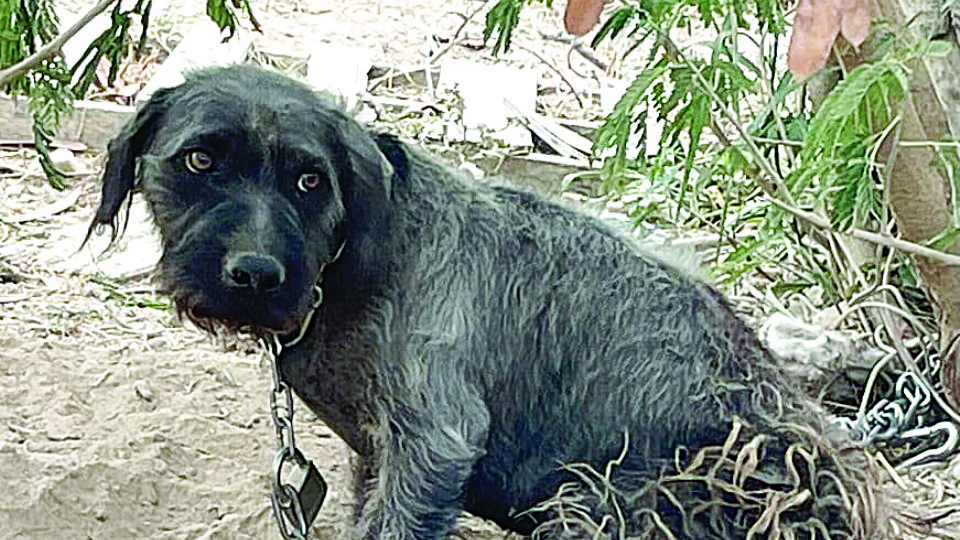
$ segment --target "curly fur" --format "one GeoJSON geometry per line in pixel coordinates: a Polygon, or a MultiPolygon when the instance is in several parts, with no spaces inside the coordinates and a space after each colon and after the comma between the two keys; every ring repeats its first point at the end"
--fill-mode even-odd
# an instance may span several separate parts
{"type": "MultiPolygon", "coordinates": [[[[463,509],[515,531],[567,538],[548,502],[560,487],[585,478],[572,464],[603,472],[612,459],[621,526],[613,537],[656,529],[678,538],[744,538],[765,510],[737,511],[750,503],[735,493],[719,494],[690,461],[702,450],[723,466],[743,451],[760,483],[777,484],[794,473],[784,456],[795,443],[813,444],[815,466],[832,472],[837,488],[855,494],[860,476],[843,476],[850,463],[817,437],[819,421],[781,381],[776,362],[715,289],[651,254],[603,222],[508,186],[474,182],[389,135],[370,133],[293,81],[257,69],[234,67],[203,71],[153,98],[110,146],[101,206],[92,225],[115,225],[122,202],[139,188],[148,200],[165,244],[160,276],[181,311],[209,330],[221,327],[257,332],[292,332],[305,315],[313,283],[322,282],[324,299],[302,343],[280,357],[281,372],[300,398],[360,455],[358,536],[399,540],[444,538],[463,509]],[[223,260],[238,251],[257,253],[282,262],[286,278],[279,290],[259,295],[223,285],[223,260]],[[215,154],[216,169],[200,176],[182,168],[183,153],[198,146],[215,154]],[[319,171],[326,183],[310,194],[296,191],[297,177],[305,171],[319,171]],[[674,502],[719,500],[706,513],[676,508],[674,502]],[[751,436],[737,445],[727,441],[736,425],[751,436]],[[754,435],[765,443],[744,451],[754,435]],[[675,459],[680,448],[689,459],[675,459]],[[796,421],[802,429],[783,429],[796,421]]],[[[816,518],[838,537],[867,537],[848,507],[798,502],[783,518],[801,523],[816,518]]],[[[599,523],[607,506],[581,483],[582,515],[599,523]]],[[[714,472],[715,477],[735,486],[734,472],[714,472]]]]}

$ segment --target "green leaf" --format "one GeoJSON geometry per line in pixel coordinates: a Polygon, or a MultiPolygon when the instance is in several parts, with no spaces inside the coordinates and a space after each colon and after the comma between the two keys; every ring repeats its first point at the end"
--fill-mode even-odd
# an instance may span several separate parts
{"type": "Polygon", "coordinates": [[[828,214],[834,227],[844,230],[867,223],[871,217],[878,215],[882,199],[882,193],[873,177],[873,157],[878,136],[894,119],[894,107],[906,94],[909,84],[909,70],[893,56],[887,56],[876,62],[862,65],[852,71],[828,96],[806,130],[803,149],[800,154],[801,167],[787,176],[787,183],[796,198],[808,192],[819,200],[829,200],[828,214]]]}
{"type": "Polygon", "coordinates": [[[744,274],[753,270],[760,264],[763,258],[757,256],[765,246],[764,242],[758,237],[748,237],[742,238],[735,250],[722,261],[718,266],[721,273],[725,275],[724,283],[736,280],[744,274]]]}
{"type": "Polygon", "coordinates": [[[638,7],[629,4],[621,6],[605,21],[604,21],[591,42],[591,46],[595,48],[608,36],[612,39],[616,37],[631,21],[642,22],[645,17],[638,7]]]}
{"type": "Polygon", "coordinates": [[[805,151],[808,158],[814,157],[813,153],[822,151],[828,154],[844,144],[871,135],[891,121],[889,107],[904,96],[909,86],[909,73],[905,66],[893,60],[887,60],[869,64],[863,64],[849,73],[826,98],[812,121],[805,143],[805,151]]]}
{"type": "Polygon", "coordinates": [[[923,244],[929,247],[941,251],[947,251],[951,249],[960,235],[960,228],[950,227],[923,244]]]}
{"type": "Polygon", "coordinates": [[[260,24],[256,18],[248,0],[207,0],[206,7],[206,12],[209,18],[218,25],[221,32],[228,30],[228,34],[224,37],[224,41],[233,37],[238,27],[239,22],[239,18],[236,13],[237,10],[243,11],[247,16],[256,31],[260,31],[260,24]]]}
{"type": "Polygon", "coordinates": [[[694,164],[694,160],[699,150],[699,143],[704,127],[709,123],[712,106],[712,100],[707,94],[703,93],[693,98],[687,110],[687,120],[689,123],[689,144],[684,166],[684,171],[680,187],[679,199],[683,199],[689,184],[689,178],[694,164]]]}
{"type": "Polygon", "coordinates": [[[931,57],[942,58],[955,54],[956,46],[952,42],[936,39],[938,40],[931,40],[928,45],[925,52],[926,55],[931,57]]]}
{"type": "Polygon", "coordinates": [[[630,135],[629,123],[638,104],[642,101],[651,85],[662,77],[667,71],[667,66],[656,66],[652,68],[643,70],[629,85],[612,111],[598,131],[595,138],[594,149],[598,150],[611,147],[615,142],[626,138],[630,135]]]}
{"type": "Polygon", "coordinates": [[[51,186],[59,190],[65,188],[65,177],[53,164],[50,154],[52,141],[59,130],[61,116],[71,110],[73,97],[70,91],[70,73],[59,59],[42,62],[33,75],[33,85],[30,91],[30,106],[32,114],[34,139],[41,167],[44,171],[51,186]]]}
{"type": "Polygon", "coordinates": [[[714,21],[713,22],[714,11],[718,3],[710,0],[694,0],[699,12],[701,20],[705,26],[712,26],[714,21]]]}
{"type": "Polygon", "coordinates": [[[483,36],[485,45],[494,32],[498,32],[497,38],[491,53],[495,56],[501,52],[505,52],[509,50],[512,34],[519,21],[519,12],[528,0],[501,0],[486,14],[486,23],[483,36]]]}
{"type": "Polygon", "coordinates": [[[841,189],[837,192],[833,199],[832,210],[830,217],[832,226],[839,231],[844,231],[853,226],[854,216],[859,188],[857,180],[852,180],[843,184],[841,189]]]}
{"type": "Polygon", "coordinates": [[[207,0],[206,7],[206,13],[211,20],[217,25],[222,33],[226,28],[228,31],[227,37],[232,37],[235,33],[237,26],[237,20],[234,12],[227,0],[207,0]]]}
{"type": "MultiPolygon", "coordinates": [[[[623,95],[597,132],[594,144],[594,152],[599,154],[600,150],[613,147],[615,151],[613,157],[605,161],[601,177],[605,186],[610,187],[613,182],[621,177],[627,166],[627,144],[636,121],[635,110],[644,99],[650,86],[662,77],[667,68],[663,66],[657,66],[643,70],[626,89],[623,95]]],[[[638,122],[639,127],[645,125],[638,122]]]]}

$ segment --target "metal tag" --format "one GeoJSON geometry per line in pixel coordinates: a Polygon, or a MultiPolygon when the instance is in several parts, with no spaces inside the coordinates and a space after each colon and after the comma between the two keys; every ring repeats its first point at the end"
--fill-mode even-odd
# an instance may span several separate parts
{"type": "Polygon", "coordinates": [[[327,491],[327,484],[312,461],[306,461],[305,465],[296,467],[291,475],[290,482],[297,492],[297,497],[300,503],[305,521],[308,528],[313,523],[323,504],[327,491]]]}

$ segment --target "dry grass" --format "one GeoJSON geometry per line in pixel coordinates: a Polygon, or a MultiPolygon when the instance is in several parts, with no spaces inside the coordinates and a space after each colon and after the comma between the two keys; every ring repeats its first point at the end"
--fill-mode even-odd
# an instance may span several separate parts
{"type": "MultiPolygon", "coordinates": [[[[670,540],[684,538],[719,540],[785,539],[866,540],[913,538],[956,538],[954,530],[946,522],[957,502],[939,512],[929,512],[929,494],[937,492],[927,487],[925,497],[905,497],[903,492],[894,492],[881,464],[863,449],[839,446],[806,425],[778,422],[775,433],[761,433],[737,418],[722,446],[678,450],[673,463],[664,465],[657,480],[630,479],[618,474],[619,461],[610,462],[602,472],[586,464],[569,464],[564,467],[575,480],[563,485],[556,495],[530,511],[547,519],[533,537],[570,540],[670,540]],[[785,447],[775,441],[791,441],[785,447]]],[[[943,485],[940,476],[933,476],[935,484],[943,485]]],[[[956,495],[955,485],[949,495],[956,495]]]]}

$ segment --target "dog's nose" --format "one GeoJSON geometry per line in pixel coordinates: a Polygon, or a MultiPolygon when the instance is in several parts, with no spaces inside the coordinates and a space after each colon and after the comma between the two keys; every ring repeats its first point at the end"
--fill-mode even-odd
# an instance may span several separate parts
{"type": "Polygon", "coordinates": [[[253,292],[266,292],[277,288],[284,282],[285,272],[281,263],[275,258],[268,255],[248,253],[227,256],[224,267],[224,279],[227,285],[231,287],[249,289],[253,292]]]}

